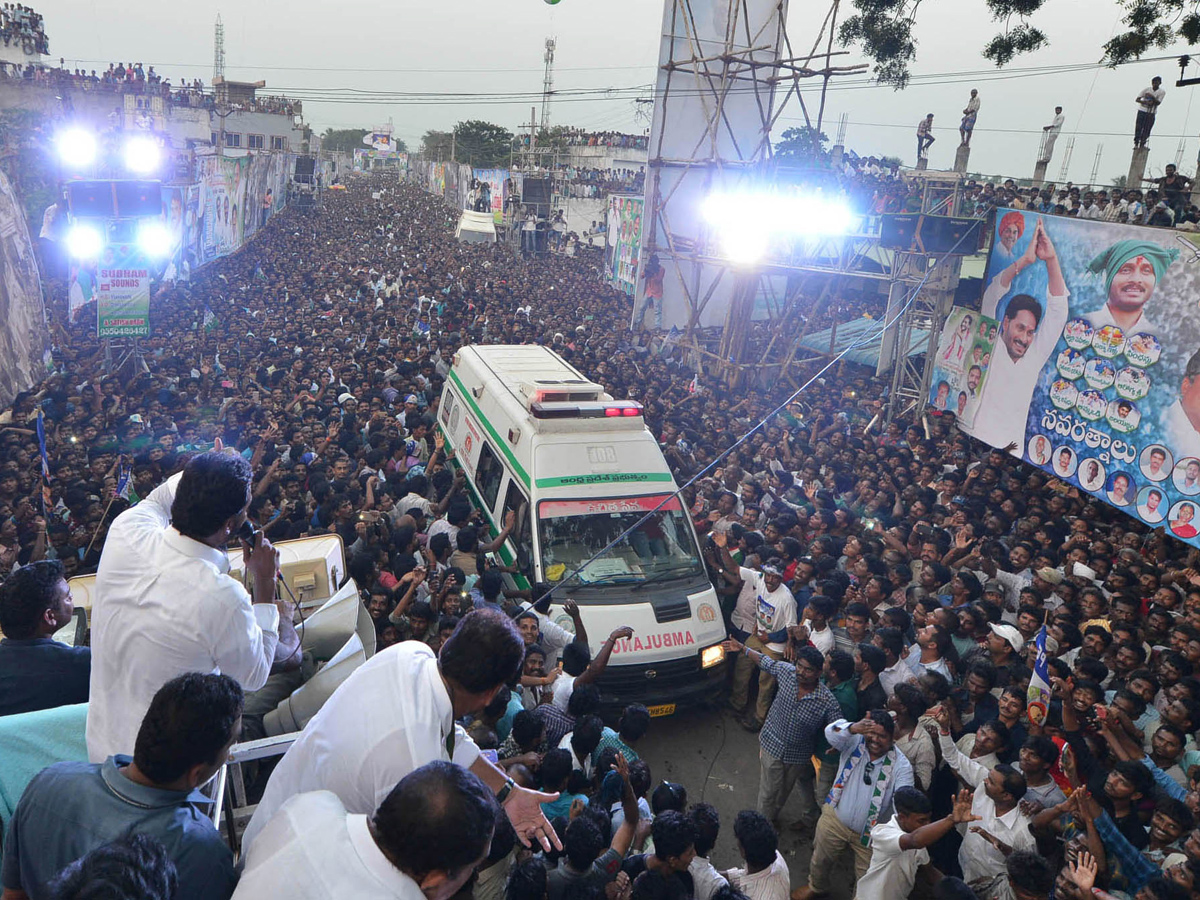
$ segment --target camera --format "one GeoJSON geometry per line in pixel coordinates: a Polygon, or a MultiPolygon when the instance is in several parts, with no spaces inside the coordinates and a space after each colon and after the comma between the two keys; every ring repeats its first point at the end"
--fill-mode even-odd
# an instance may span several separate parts
{"type": "Polygon", "coordinates": [[[261,533],[259,529],[247,518],[238,529],[237,536],[252,546],[257,543],[258,537],[261,533]]]}

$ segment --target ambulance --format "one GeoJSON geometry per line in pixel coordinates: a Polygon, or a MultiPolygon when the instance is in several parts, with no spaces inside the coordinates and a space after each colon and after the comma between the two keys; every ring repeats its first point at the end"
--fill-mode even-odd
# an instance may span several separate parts
{"type": "Polygon", "coordinates": [[[655,438],[646,427],[639,403],[615,400],[550,349],[534,345],[463,346],[454,357],[438,410],[439,425],[494,536],[510,511],[516,515],[515,527],[499,556],[519,571],[518,584],[542,582],[557,586],[549,617],[569,629],[573,625],[561,606],[569,597],[577,603],[594,653],[613,630],[628,624],[634,636],[618,643],[598,684],[606,710],[639,701],[659,716],[672,714],[678,706],[716,697],[724,678],[724,624],[713,586],[709,581],[690,517],[655,438]]]}

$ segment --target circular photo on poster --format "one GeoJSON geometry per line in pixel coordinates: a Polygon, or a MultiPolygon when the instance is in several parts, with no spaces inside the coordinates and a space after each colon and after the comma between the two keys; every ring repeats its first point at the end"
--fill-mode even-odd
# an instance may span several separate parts
{"type": "Polygon", "coordinates": [[[1065,341],[1069,347],[1080,350],[1090,347],[1094,334],[1094,329],[1086,319],[1080,318],[1073,318],[1066,323],[1063,334],[1065,341]]]}
{"type": "Polygon", "coordinates": [[[1036,434],[1029,439],[1027,447],[1027,457],[1033,463],[1040,466],[1046,465],[1050,459],[1052,448],[1050,441],[1045,435],[1040,434],[1036,434]]]}
{"type": "Polygon", "coordinates": [[[1062,351],[1057,358],[1056,365],[1059,372],[1064,378],[1074,380],[1079,378],[1084,372],[1086,360],[1083,354],[1079,351],[1068,347],[1062,351]]]}
{"type": "Polygon", "coordinates": [[[1090,492],[1096,492],[1104,488],[1107,480],[1105,466],[1096,458],[1085,458],[1079,465],[1077,472],[1077,479],[1081,487],[1090,492]]]}
{"type": "Polygon", "coordinates": [[[1177,461],[1172,474],[1172,481],[1177,490],[1186,495],[1193,496],[1200,494],[1200,460],[1195,457],[1186,457],[1177,461]]]}
{"type": "Polygon", "coordinates": [[[1182,539],[1196,538],[1200,533],[1197,528],[1197,503],[1189,500],[1183,500],[1175,503],[1170,509],[1168,517],[1168,526],[1173,535],[1182,539]]]}
{"type": "Polygon", "coordinates": [[[1130,400],[1121,399],[1110,401],[1106,413],[1106,418],[1109,424],[1114,430],[1124,433],[1128,433],[1136,429],[1140,422],[1140,412],[1136,405],[1130,400]]]}
{"type": "Polygon", "coordinates": [[[1123,331],[1115,325],[1105,325],[1093,335],[1092,346],[1096,353],[1102,357],[1111,359],[1121,354],[1125,344],[1125,336],[1123,331]]]}
{"type": "Polygon", "coordinates": [[[1152,444],[1145,448],[1140,455],[1139,464],[1142,474],[1148,479],[1155,482],[1159,482],[1165,479],[1171,472],[1174,466],[1174,462],[1171,452],[1161,444],[1152,444]]]}
{"type": "Polygon", "coordinates": [[[1067,479],[1074,475],[1076,470],[1078,461],[1075,451],[1068,447],[1055,448],[1052,454],[1052,460],[1051,467],[1054,474],[1060,478],[1067,479]]]}
{"type": "Polygon", "coordinates": [[[1056,379],[1050,387],[1050,399],[1054,406],[1064,410],[1073,408],[1078,398],[1078,389],[1069,381],[1065,379],[1056,379]]]}
{"type": "Polygon", "coordinates": [[[1148,394],[1151,384],[1151,380],[1144,370],[1134,367],[1127,367],[1122,369],[1117,373],[1115,381],[1116,391],[1119,396],[1128,400],[1140,400],[1148,394]]]}
{"type": "Polygon", "coordinates": [[[1107,498],[1110,503],[1119,506],[1128,506],[1134,498],[1136,491],[1136,483],[1131,475],[1122,471],[1116,471],[1109,476],[1107,484],[1107,498]]]}
{"type": "Polygon", "coordinates": [[[1113,385],[1116,378],[1116,369],[1110,361],[1098,358],[1094,358],[1087,362],[1084,371],[1084,380],[1092,389],[1103,390],[1113,385]]]}
{"type": "Polygon", "coordinates": [[[1158,524],[1164,520],[1169,506],[1163,489],[1153,485],[1144,487],[1138,492],[1136,500],[1136,512],[1144,521],[1150,524],[1158,524]]]}
{"type": "Polygon", "coordinates": [[[1132,363],[1138,366],[1145,367],[1155,364],[1160,358],[1162,350],[1161,342],[1155,335],[1143,332],[1132,335],[1127,342],[1125,349],[1125,357],[1132,363]]]}
{"type": "Polygon", "coordinates": [[[1076,402],[1076,408],[1081,416],[1090,421],[1097,421],[1105,416],[1108,408],[1108,402],[1103,392],[1095,390],[1087,390],[1080,393],[1076,402]]]}

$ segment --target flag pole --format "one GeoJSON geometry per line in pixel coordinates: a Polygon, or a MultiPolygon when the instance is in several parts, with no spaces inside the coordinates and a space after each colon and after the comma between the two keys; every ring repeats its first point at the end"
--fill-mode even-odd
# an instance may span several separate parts
{"type": "Polygon", "coordinates": [[[83,557],[85,560],[98,536],[99,531],[107,517],[109,511],[117,495],[115,489],[113,495],[109,500],[106,506],[103,514],[95,530],[83,557]]]}

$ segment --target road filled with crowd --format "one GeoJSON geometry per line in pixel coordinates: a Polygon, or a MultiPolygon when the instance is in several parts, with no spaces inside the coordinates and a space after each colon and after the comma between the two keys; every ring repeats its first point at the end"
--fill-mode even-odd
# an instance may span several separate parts
{"type": "MultiPolygon", "coordinates": [[[[372,840],[383,851],[375,868],[417,883],[436,870],[447,900],[473,875],[473,896],[514,900],[806,899],[837,891],[852,867],[860,898],[1088,898],[1096,891],[1147,900],[1199,897],[1200,553],[955,430],[951,416],[925,414],[879,427],[886,383],[852,364],[829,369],[790,402],[784,387],[731,389],[693,368],[665,335],[627,331],[632,303],[579,259],[560,254],[524,259],[503,246],[455,243],[453,210],[415,187],[359,178],[327,196],[320,213],[282,212],[241,251],[155,293],[144,361],[109,374],[86,313],[68,325],[65,284],[50,284],[54,371],[0,418],[0,685],[22,685],[10,645],[45,639],[63,613],[58,578],[96,570],[125,510],[152,509],[164,480],[236,455],[247,480],[249,518],[271,541],[336,532],[384,649],[352,679],[357,704],[379,718],[413,716],[415,671],[436,664],[445,683],[441,731],[381,764],[385,738],[324,710],[271,777],[245,844],[247,866],[239,887],[230,854],[187,855],[187,841],[215,843],[201,823],[167,849],[81,840],[30,853],[69,811],[73,771],[46,770],[16,810],[5,843],[4,888],[28,891],[73,862],[77,880],[114,854],[153,873],[174,868],[183,896],[349,896],[363,889],[337,848],[372,840]],[[594,683],[622,630],[577,641],[537,604],[540,587],[515,591],[487,563],[499,540],[471,505],[435,422],[452,355],[467,342],[549,345],[617,398],[637,400],[681,486],[730,635],[727,714],[759,739],[759,781],[735,785],[746,809],[724,823],[694,785],[656,781],[636,747],[648,732],[673,728],[635,703],[606,725],[594,683]],[[1034,710],[1025,694],[1044,624],[1052,700],[1034,710]],[[780,829],[800,830],[805,852],[786,858],[779,852],[780,829]],[[723,827],[737,836],[738,858],[710,859],[723,827]],[[44,497],[36,425],[42,415],[50,469],[44,497]],[[492,753],[500,781],[464,747],[492,753]],[[461,742],[445,739],[452,718],[467,726],[461,742]],[[428,830],[412,835],[414,809],[428,830]]],[[[237,733],[243,690],[223,665],[223,675],[179,674],[145,702],[133,758],[112,771],[146,789],[184,791],[203,782],[237,733]],[[189,714],[215,732],[196,746],[160,738],[189,714]]],[[[0,695],[0,716],[83,700],[66,679],[0,695]]],[[[860,196],[908,196],[896,175],[879,166],[860,196]]],[[[813,316],[853,318],[872,302],[848,292],[813,316]]],[[[123,815],[144,816],[134,794],[123,815]]]]}

